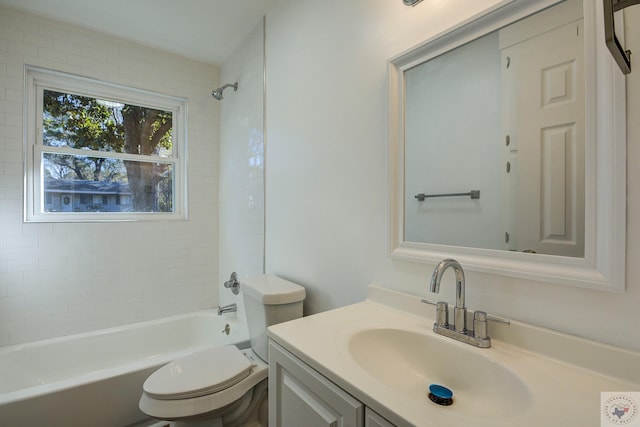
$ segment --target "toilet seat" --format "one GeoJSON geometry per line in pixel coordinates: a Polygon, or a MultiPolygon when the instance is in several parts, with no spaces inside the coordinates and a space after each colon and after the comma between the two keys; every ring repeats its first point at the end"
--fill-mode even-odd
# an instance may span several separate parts
{"type": "MultiPolygon", "coordinates": [[[[250,368],[248,374],[232,385],[227,384],[227,388],[208,393],[201,391],[197,397],[172,398],[171,395],[181,395],[180,390],[171,390],[167,394],[158,393],[162,390],[153,387],[156,380],[149,386],[146,382],[159,371],[153,374],[145,382],[139,404],[140,409],[146,414],[152,417],[165,420],[171,420],[217,412],[239,400],[257,384],[267,379],[268,371],[268,365],[264,362],[250,349],[240,351],[234,346],[229,346],[233,349],[221,351],[222,347],[200,351],[196,353],[176,360],[165,366],[165,373],[169,370],[168,366],[181,361],[184,367],[185,358],[198,360],[200,355],[207,354],[216,358],[221,354],[227,356],[234,354],[229,360],[225,358],[223,364],[228,364],[231,360],[238,361],[248,361],[250,368]],[[150,394],[147,389],[152,392],[156,395],[150,394]]],[[[205,363],[210,367],[202,369],[202,365],[196,372],[200,375],[204,375],[204,371],[216,370],[213,364],[205,363]]],[[[212,389],[213,387],[201,387],[201,389],[212,389]]],[[[163,375],[159,378],[170,378],[163,375]]],[[[224,372],[229,372],[225,367],[224,372]]]]}
{"type": "Polygon", "coordinates": [[[219,392],[232,386],[244,379],[249,375],[254,364],[249,361],[237,347],[231,345],[200,351],[173,361],[159,369],[147,378],[143,386],[144,392],[150,397],[163,400],[187,399],[219,392]]]}

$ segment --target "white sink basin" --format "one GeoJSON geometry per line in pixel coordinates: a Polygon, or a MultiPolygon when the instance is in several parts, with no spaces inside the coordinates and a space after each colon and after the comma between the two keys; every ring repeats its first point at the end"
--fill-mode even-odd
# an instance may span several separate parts
{"type": "Polygon", "coordinates": [[[418,297],[372,287],[374,299],[269,327],[270,337],[367,407],[397,426],[436,427],[532,427],[551,426],[574,427],[594,426],[601,417],[600,392],[640,390],[640,353],[618,349],[572,336],[515,321],[508,325],[496,324],[491,326],[492,348],[482,349],[433,333],[433,310],[427,310],[418,297]],[[429,385],[436,383],[453,390],[453,405],[439,406],[427,397],[429,385]]]}
{"type": "Polygon", "coordinates": [[[480,349],[437,335],[391,328],[378,328],[358,331],[348,340],[348,350],[354,361],[368,373],[379,381],[410,399],[421,402],[425,405],[437,405],[428,398],[428,386],[433,383],[443,385],[453,391],[453,404],[442,408],[464,415],[476,417],[502,417],[523,413],[532,403],[532,394],[520,377],[507,368],[490,358],[488,349],[480,349]]]}

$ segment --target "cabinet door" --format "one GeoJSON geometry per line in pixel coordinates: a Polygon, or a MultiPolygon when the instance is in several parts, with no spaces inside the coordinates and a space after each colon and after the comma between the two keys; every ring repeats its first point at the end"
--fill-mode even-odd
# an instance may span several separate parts
{"type": "Polygon", "coordinates": [[[357,400],[274,342],[270,341],[269,350],[269,427],[362,427],[364,409],[362,404],[357,400]]]}
{"type": "Polygon", "coordinates": [[[365,410],[365,427],[396,427],[384,418],[369,408],[367,407],[365,410]]]}

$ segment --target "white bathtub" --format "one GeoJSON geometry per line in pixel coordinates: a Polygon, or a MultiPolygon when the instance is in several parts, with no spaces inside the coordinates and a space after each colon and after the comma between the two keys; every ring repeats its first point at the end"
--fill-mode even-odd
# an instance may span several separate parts
{"type": "Polygon", "coordinates": [[[125,426],[144,421],[146,417],[138,410],[138,402],[144,381],[154,370],[176,358],[201,349],[235,343],[240,348],[248,347],[248,335],[246,326],[236,318],[235,314],[219,316],[213,309],[188,314],[86,333],[0,348],[0,427],[57,426],[74,427],[78,426],[107,427],[125,426]],[[231,326],[229,335],[223,332],[227,323],[231,326]]]}

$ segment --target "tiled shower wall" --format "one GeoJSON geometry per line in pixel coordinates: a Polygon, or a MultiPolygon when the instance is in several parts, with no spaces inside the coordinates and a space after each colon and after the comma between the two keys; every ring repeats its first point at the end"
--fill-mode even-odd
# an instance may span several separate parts
{"type": "Polygon", "coordinates": [[[218,106],[209,94],[218,83],[218,68],[166,52],[29,14],[0,8],[0,345],[8,345],[128,323],[215,306],[218,302],[217,271],[218,106]],[[25,64],[38,66],[180,97],[188,98],[188,194],[189,220],[172,222],[83,223],[56,223],[26,224],[22,222],[23,163],[23,93],[25,64]]]}
{"type": "MultiPolygon", "coordinates": [[[[263,134],[264,66],[264,21],[261,20],[247,37],[221,67],[221,84],[238,82],[238,90],[234,93],[232,88],[225,89],[224,98],[220,103],[220,154],[219,211],[220,283],[228,279],[231,272],[236,271],[241,279],[247,276],[263,273],[264,235],[264,178],[265,150],[263,134]]],[[[233,297],[229,291],[222,289],[220,297],[221,303],[241,302],[241,298],[233,297]]]]}

